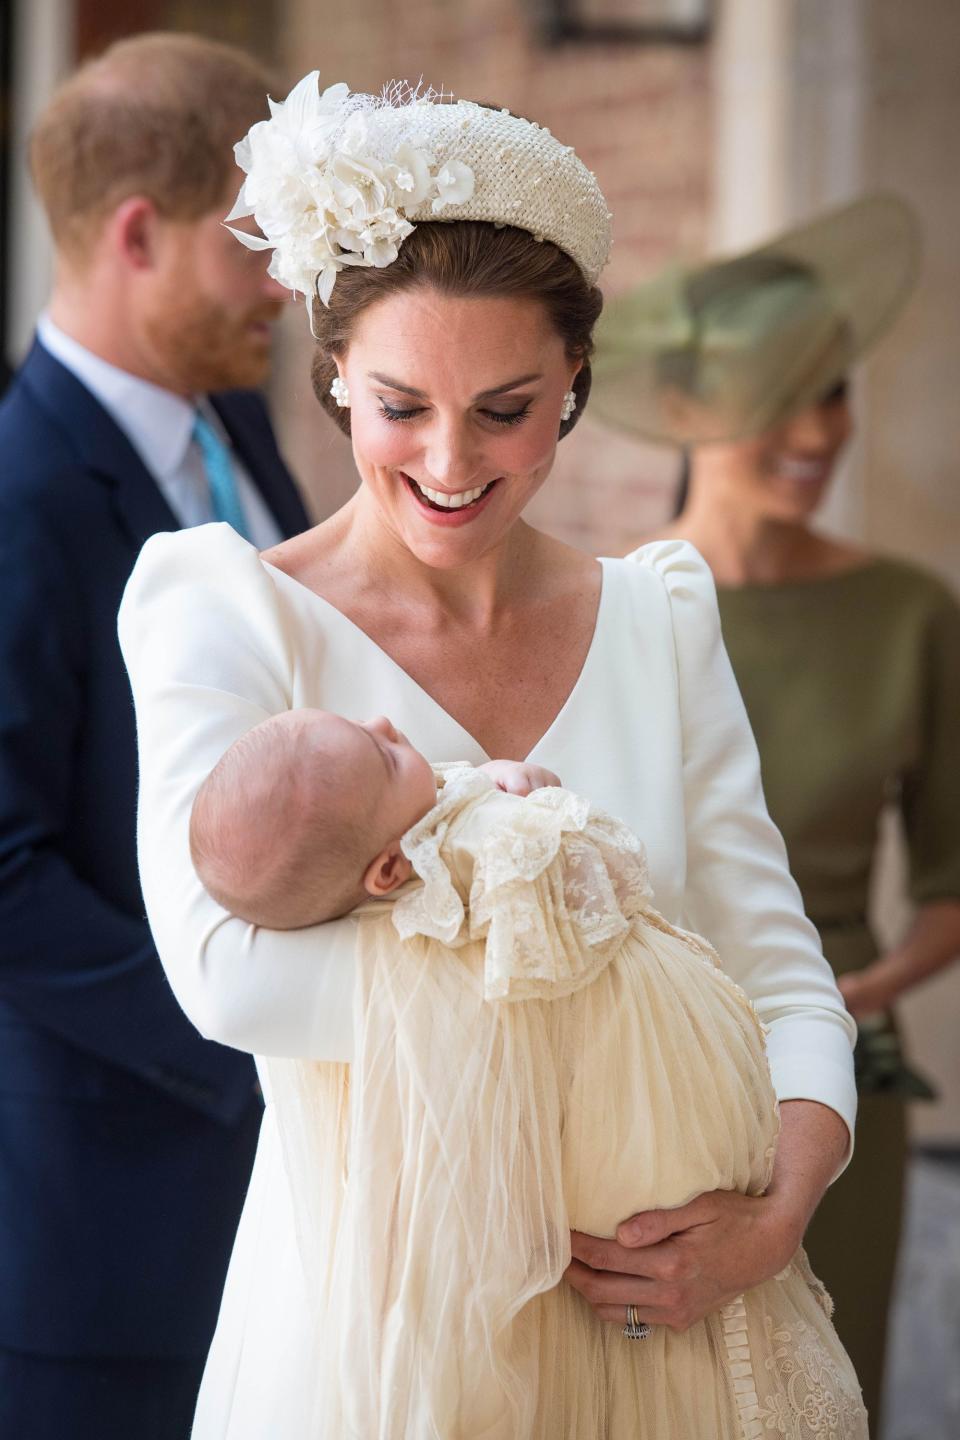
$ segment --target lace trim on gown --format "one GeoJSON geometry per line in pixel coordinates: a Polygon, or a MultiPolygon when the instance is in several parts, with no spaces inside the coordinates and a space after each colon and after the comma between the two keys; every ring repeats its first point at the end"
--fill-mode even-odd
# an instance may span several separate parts
{"type": "Polygon", "coordinates": [[[652,908],[645,849],[633,834],[616,819],[593,809],[587,800],[559,788],[543,788],[522,799],[507,796],[495,820],[472,847],[470,873],[459,886],[451,867],[451,825],[463,815],[465,804],[497,789],[488,776],[467,766],[450,766],[442,773],[443,789],[437,806],[403,837],[402,848],[423,883],[400,897],[394,906],[393,923],[402,940],[420,934],[453,947],[485,941],[484,997],[490,1001],[564,997],[588,985],[614,958],[639,914],[654,915],[659,926],[674,933],[652,908]]]}

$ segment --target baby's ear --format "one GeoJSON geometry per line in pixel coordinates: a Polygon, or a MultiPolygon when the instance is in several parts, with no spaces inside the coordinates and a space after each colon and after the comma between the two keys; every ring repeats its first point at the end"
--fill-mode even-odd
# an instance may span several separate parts
{"type": "Polygon", "coordinates": [[[398,840],[382,850],[368,866],[363,876],[363,887],[368,894],[375,897],[381,897],[389,894],[409,879],[413,872],[411,863],[403,853],[398,840]]]}

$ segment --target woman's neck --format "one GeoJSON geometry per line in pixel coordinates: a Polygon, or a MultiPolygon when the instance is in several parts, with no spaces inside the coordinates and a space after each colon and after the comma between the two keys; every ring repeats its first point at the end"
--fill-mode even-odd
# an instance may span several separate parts
{"type": "Polygon", "coordinates": [[[734,588],[749,585],[767,585],[821,579],[862,565],[866,554],[857,547],[819,534],[804,520],[792,521],[771,517],[733,488],[728,494],[718,476],[711,476],[707,483],[692,482],[683,511],[661,534],[689,540],[703,554],[719,586],[734,588]]]}
{"type": "Polygon", "coordinates": [[[518,519],[495,548],[453,569],[440,569],[418,558],[384,521],[375,506],[367,504],[363,489],[320,528],[280,547],[280,566],[323,595],[337,595],[346,583],[356,608],[395,608],[396,597],[402,593],[408,622],[419,615],[421,624],[451,625],[464,632],[488,633],[496,629],[499,618],[529,597],[542,601],[554,586],[560,592],[571,583],[567,573],[576,563],[591,569],[596,563],[544,536],[518,519]],[[544,555],[546,547],[558,552],[544,555]]]}
{"type": "Polygon", "coordinates": [[[699,503],[692,495],[683,512],[669,527],[670,532],[689,540],[703,555],[710,567],[718,585],[734,587],[752,584],[774,584],[809,576],[814,569],[821,540],[805,526],[781,522],[721,505],[699,503]]]}

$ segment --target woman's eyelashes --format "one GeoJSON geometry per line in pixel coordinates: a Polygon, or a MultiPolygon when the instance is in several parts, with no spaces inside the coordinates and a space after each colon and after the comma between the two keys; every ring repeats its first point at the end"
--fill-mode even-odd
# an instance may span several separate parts
{"type": "MultiPolygon", "coordinates": [[[[527,401],[517,410],[502,412],[485,409],[478,412],[481,417],[500,425],[514,425],[520,423],[529,413],[532,402],[527,401]]],[[[393,422],[409,421],[424,413],[425,407],[400,408],[389,405],[386,401],[378,397],[380,413],[386,420],[393,422]]]]}

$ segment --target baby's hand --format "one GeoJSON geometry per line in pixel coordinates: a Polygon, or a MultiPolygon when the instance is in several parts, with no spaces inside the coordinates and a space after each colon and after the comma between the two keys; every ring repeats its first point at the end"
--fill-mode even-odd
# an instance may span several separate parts
{"type": "Polygon", "coordinates": [[[505,760],[495,760],[478,767],[483,772],[490,776],[500,790],[520,796],[526,796],[536,789],[554,786],[560,786],[561,782],[558,776],[541,766],[525,762],[516,762],[505,760]]]}

